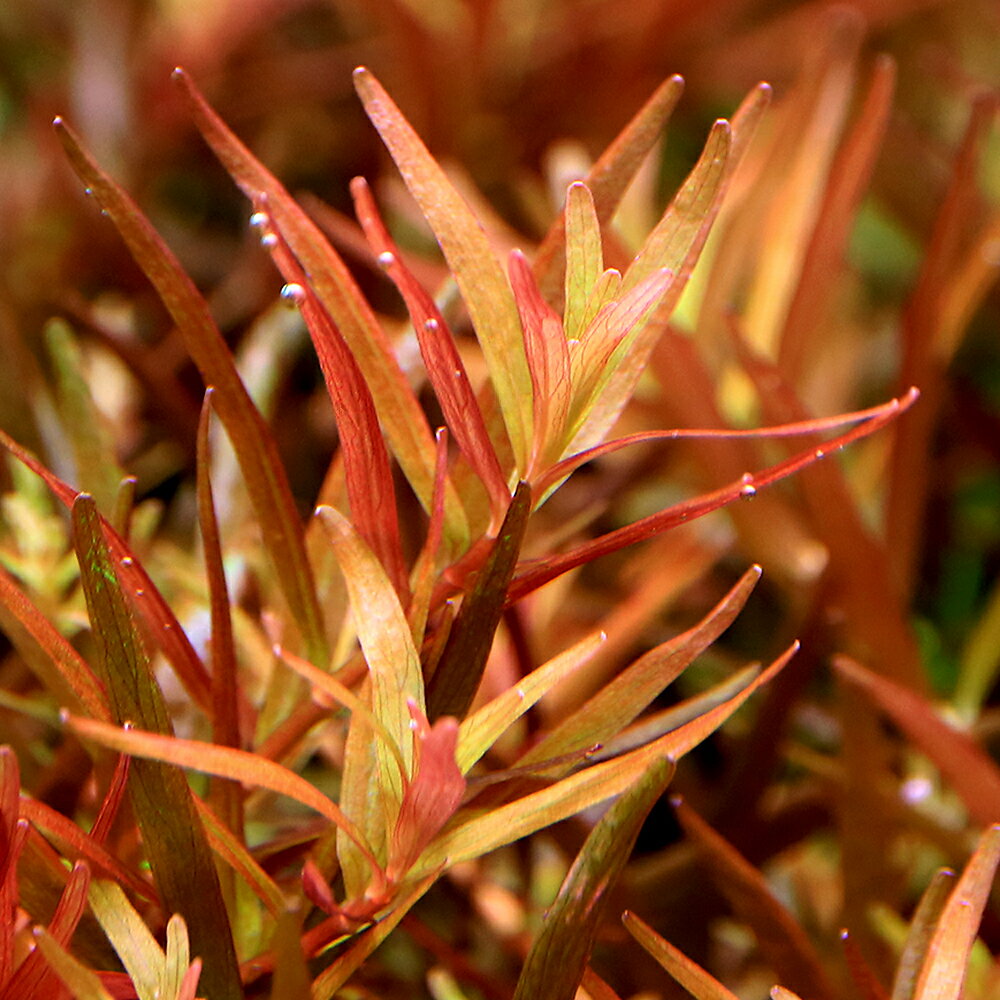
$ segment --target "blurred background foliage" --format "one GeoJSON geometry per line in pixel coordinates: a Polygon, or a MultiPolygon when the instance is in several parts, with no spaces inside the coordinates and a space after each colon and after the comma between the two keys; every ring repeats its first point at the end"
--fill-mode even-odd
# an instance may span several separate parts
{"type": "MultiPolygon", "coordinates": [[[[759,498],[728,521],[718,517],[586,570],[564,604],[559,597],[502,640],[514,647],[528,636],[537,663],[613,612],[625,636],[602,659],[606,671],[694,620],[752,559],[762,562],[765,582],[722,646],[679,686],[689,694],[739,658],[768,658],[798,634],[804,651],[742,730],[730,734],[741,755],[710,744],[677,783],[753,862],[774,864],[774,884],[827,936],[839,896],[827,799],[806,780],[837,783],[814,759],[834,742],[826,657],[848,651],[886,674],[936,694],[991,747],[1000,734],[1000,697],[993,689],[1000,658],[1000,295],[993,280],[1000,263],[1000,136],[995,115],[1000,86],[1000,7],[991,0],[858,0],[848,5],[767,0],[119,0],[6,0],[0,13],[0,424],[72,482],[77,480],[56,426],[58,372],[44,334],[51,316],[66,317],[82,339],[76,362],[87,375],[122,467],[138,476],[138,495],[160,502],[171,542],[190,547],[191,488],[200,386],[152,291],[113,230],[86,201],[49,128],[54,114],[64,115],[142,206],[204,292],[272,419],[303,513],[314,504],[336,436],[308,344],[293,315],[274,306],[280,281],[247,229],[248,206],[199,138],[170,82],[170,69],[183,64],[231,127],[322,223],[379,309],[404,332],[403,312],[349,220],[348,182],[359,173],[371,178],[402,242],[425,255],[428,285],[442,277],[440,261],[351,89],[352,67],[371,66],[432,150],[459,177],[501,244],[533,247],[558,209],[566,181],[580,175],[666,75],[681,73],[687,85],[654,168],[643,177],[617,220],[623,246],[652,222],[695,160],[713,116],[730,115],[758,79],[774,86],[773,110],[734,187],[669,337],[693,345],[700,364],[681,371],[674,355],[654,356],[649,381],[623,419],[622,429],[790,419],[787,396],[776,390],[771,411],[739,373],[725,315],[735,309],[745,338],[816,416],[861,407],[917,384],[923,392],[909,446],[897,448],[895,472],[886,473],[884,442],[847,456],[854,507],[879,543],[853,548],[838,497],[821,478],[759,498]],[[864,140],[865,98],[892,81],[891,110],[864,140]],[[798,749],[785,755],[781,740],[793,729],[798,749]],[[860,186],[854,193],[836,187],[837,173],[860,186]],[[822,264],[823,240],[835,248],[833,265],[822,264]],[[892,592],[898,613],[871,596],[892,592]],[[812,227],[835,198],[826,229],[812,227]]],[[[745,457],[699,448],[640,448],[581,474],[590,487],[542,511],[552,534],[576,516],[612,527],[675,500],[683,484],[715,485],[745,457]]],[[[744,933],[715,898],[676,887],[695,872],[661,851],[673,821],[655,813],[660,829],[639,842],[651,858],[625,875],[667,937],[750,990],[757,974],[744,933]]],[[[962,814],[945,790],[923,816],[939,853],[915,857],[912,835],[881,844],[886,880],[912,880],[909,889],[865,886],[877,895],[906,901],[938,860],[957,862],[969,843],[962,814]]],[[[21,564],[55,615],[80,614],[64,604],[66,551],[33,522],[21,564]]],[[[886,767],[901,784],[922,775],[921,762],[901,756],[886,767]]],[[[4,512],[5,562],[11,564],[19,513],[9,501],[4,512]]],[[[639,962],[618,989],[638,988],[650,970],[639,962]]],[[[1000,946],[1000,910],[983,927],[996,952],[1000,946]]],[[[545,843],[526,865],[545,881],[545,843]]],[[[0,728],[25,726],[22,717],[0,707],[0,728]]],[[[515,880],[500,858],[488,882],[515,880]]],[[[417,929],[425,947],[443,947],[432,931],[417,929]]],[[[396,967],[411,960],[397,942],[396,967]]]]}

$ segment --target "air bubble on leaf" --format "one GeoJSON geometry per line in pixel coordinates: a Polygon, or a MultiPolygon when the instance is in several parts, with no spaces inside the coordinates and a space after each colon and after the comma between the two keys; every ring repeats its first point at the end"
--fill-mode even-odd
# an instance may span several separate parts
{"type": "Polygon", "coordinates": [[[387,268],[393,265],[396,261],[395,255],[390,251],[384,251],[379,253],[377,259],[380,266],[387,268]]]}
{"type": "Polygon", "coordinates": [[[900,785],[899,793],[902,800],[908,804],[915,805],[928,799],[933,791],[933,784],[925,777],[915,777],[905,781],[900,785]]]}
{"type": "Polygon", "coordinates": [[[121,559],[121,564],[126,567],[134,565],[133,557],[126,556],[121,559]]]}
{"type": "Polygon", "coordinates": [[[269,232],[263,235],[260,241],[262,246],[269,249],[278,246],[278,239],[275,233],[269,232]]]}
{"type": "Polygon", "coordinates": [[[814,456],[817,460],[825,457],[826,453],[824,449],[819,448],[814,451],[814,456]]]}
{"type": "Polygon", "coordinates": [[[430,332],[436,332],[439,328],[439,323],[437,319],[432,317],[424,321],[424,325],[425,329],[430,332]]]}
{"type": "Polygon", "coordinates": [[[268,224],[268,217],[265,212],[257,211],[251,214],[249,221],[250,226],[257,229],[262,228],[268,224]]]}
{"type": "Polygon", "coordinates": [[[284,285],[280,292],[281,298],[291,305],[301,305],[305,300],[306,296],[306,292],[302,285],[297,283],[289,283],[284,285]]]}
{"type": "Polygon", "coordinates": [[[756,487],[749,483],[747,483],[740,487],[740,496],[745,499],[751,499],[756,495],[757,491],[756,487]]]}
{"type": "Polygon", "coordinates": [[[136,597],[140,597],[140,598],[145,596],[145,590],[142,588],[137,588],[134,593],[136,597]]]}

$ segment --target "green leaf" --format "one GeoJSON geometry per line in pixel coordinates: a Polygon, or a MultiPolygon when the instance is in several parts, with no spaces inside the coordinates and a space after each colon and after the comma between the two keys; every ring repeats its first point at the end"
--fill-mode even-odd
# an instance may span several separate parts
{"type": "Polygon", "coordinates": [[[415,874],[478,857],[578,813],[620,793],[636,780],[654,761],[666,757],[678,759],[711,734],[759,688],[781,670],[798,648],[797,642],[740,692],[695,720],[634,751],[575,773],[546,788],[499,807],[484,815],[475,815],[455,824],[432,843],[413,869],[415,874]]]}
{"type": "Polygon", "coordinates": [[[470,592],[464,597],[460,611],[451,629],[447,643],[429,683],[427,695],[428,717],[432,722],[444,715],[449,715],[461,720],[465,717],[478,689],[505,603],[507,589],[514,571],[531,509],[531,489],[523,480],[515,492],[496,541],[470,592]]]}
{"type": "Polygon", "coordinates": [[[586,637],[533,671],[519,682],[464,719],[460,726],[456,759],[461,771],[466,774],[509,727],[568,675],[587,662],[595,654],[606,639],[605,632],[596,632],[586,637]]]}
{"type": "Polygon", "coordinates": [[[423,683],[418,656],[404,611],[393,587],[381,565],[347,519],[331,507],[320,507],[317,512],[330,537],[347,586],[354,624],[371,678],[373,711],[376,718],[395,743],[405,767],[405,774],[400,776],[396,756],[385,746],[377,747],[380,763],[380,792],[386,799],[387,818],[393,823],[402,797],[403,779],[412,776],[413,757],[412,736],[407,700],[411,700],[422,710],[424,706],[423,683]]]}
{"type": "Polygon", "coordinates": [[[760,566],[750,568],[722,600],[695,626],[643,655],[537,742],[518,762],[521,767],[605,742],[628,725],[705,649],[726,630],[743,608],[761,575],[760,566]]]}
{"type": "Polygon", "coordinates": [[[532,385],[516,306],[507,280],[481,224],[375,77],[363,66],[354,71],[355,86],[368,115],[384,141],[408,187],[439,242],[462,295],[482,350],[503,416],[519,473],[527,469],[532,438],[532,385]]]}
{"type": "Polygon", "coordinates": [[[57,381],[56,402],[64,429],[69,439],[76,469],[76,477],[81,487],[95,495],[100,509],[109,515],[113,509],[123,475],[115,459],[113,449],[84,376],[81,353],[70,328],[63,320],[49,320],[44,329],[45,342],[52,360],[57,381]]]}
{"type": "Polygon", "coordinates": [[[106,691],[87,663],[23,592],[0,565],[0,625],[43,684],[60,702],[82,709],[89,715],[106,721],[110,720],[106,691]]]}
{"type": "MultiPolygon", "coordinates": [[[[592,167],[584,181],[591,193],[599,226],[608,225],[623,195],[650,152],[661,137],[663,130],[683,91],[684,80],[675,74],[661,84],[592,167]]],[[[535,257],[535,271],[542,289],[549,301],[554,301],[556,292],[563,280],[567,242],[565,214],[560,214],[546,235],[535,257]]]]}
{"type": "Polygon", "coordinates": [[[607,902],[607,896],[615,884],[630,856],[642,826],[650,810],[670,782],[674,772],[674,763],[666,758],[652,762],[646,773],[615,802],[591,831],[566,877],[555,901],[546,914],[542,929],[533,944],[519,978],[513,1000],[572,1000],[581,981],[607,902]]]}
{"type": "MultiPolygon", "coordinates": [[[[188,923],[197,953],[205,959],[205,989],[213,996],[238,1000],[242,995],[238,968],[228,920],[213,859],[184,774],[178,768],[155,761],[133,761],[127,785],[154,879],[167,912],[183,914],[188,923]]],[[[165,703],[128,610],[92,497],[82,494],[73,504],[73,527],[84,592],[113,716],[119,724],[134,724],[160,734],[169,734],[171,729],[165,703]]]]}
{"type": "MultiPolygon", "coordinates": [[[[116,563],[118,576],[137,606],[155,642],[161,648],[174,669],[180,681],[196,703],[209,711],[211,702],[210,683],[207,673],[176,617],[128,545],[105,518],[99,515],[106,542],[116,563]]],[[[32,455],[0,430],[0,444],[43,480],[48,487],[67,508],[72,509],[78,495],[76,491],[53,474],[32,455]]]]}
{"type": "Polygon", "coordinates": [[[149,278],[173,319],[206,384],[216,389],[215,407],[234,447],[262,534],[265,547],[290,608],[304,636],[311,659],[321,662],[327,657],[325,632],[293,497],[272,436],[239,377],[233,359],[203,297],[183,268],[128,194],[99,168],[61,118],[54,123],[72,166],[119,231],[134,258],[149,278]]]}
{"type": "Polygon", "coordinates": [[[146,924],[129,902],[123,891],[115,882],[96,880],[90,885],[89,900],[92,909],[130,977],[140,1000],[157,1000],[164,980],[165,955],[146,924]]]}
{"type": "Polygon", "coordinates": [[[591,291],[604,270],[602,237],[592,193],[585,183],[577,182],[570,185],[567,191],[565,208],[566,250],[565,304],[563,325],[566,339],[577,339],[589,320],[585,313],[591,291]]]}

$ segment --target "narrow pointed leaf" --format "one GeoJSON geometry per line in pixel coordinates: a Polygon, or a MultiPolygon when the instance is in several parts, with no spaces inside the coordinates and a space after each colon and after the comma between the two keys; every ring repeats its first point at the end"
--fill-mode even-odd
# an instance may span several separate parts
{"type": "MultiPolygon", "coordinates": [[[[47,929],[52,939],[61,945],[68,945],[86,908],[90,871],[84,862],[76,862],[60,897],[47,929]]],[[[51,992],[52,982],[56,974],[36,949],[27,955],[0,991],[3,1000],[19,1000],[23,997],[42,997],[51,992]]]]}
{"type": "Polygon", "coordinates": [[[520,251],[514,250],[509,256],[508,275],[520,316],[532,385],[535,434],[532,451],[532,469],[538,464],[549,464],[551,453],[560,454],[573,388],[571,373],[570,353],[559,317],[543,298],[527,261],[520,251]]]}
{"type": "Polygon", "coordinates": [[[924,698],[898,684],[872,672],[846,657],[840,656],[834,659],[835,668],[840,677],[865,693],[939,769],[972,816],[980,823],[989,824],[1000,818],[1000,770],[986,752],[968,735],[950,726],[940,718],[924,698]]]}
{"type": "Polygon", "coordinates": [[[756,936],[762,952],[780,979],[817,1000],[832,1000],[835,994],[818,955],[802,927],[772,893],[762,873],[745,859],[686,804],[679,801],[675,804],[676,815],[688,836],[696,844],[705,861],[705,867],[740,918],[748,923],[756,936]]]}
{"type": "Polygon", "coordinates": [[[41,928],[36,928],[33,933],[39,949],[55,972],[77,1000],[113,1000],[112,996],[104,987],[99,977],[81,963],[41,928]]]}
{"type": "Polygon", "coordinates": [[[64,697],[71,703],[93,717],[106,721],[110,720],[106,690],[89,665],[22,591],[1,565],[0,568],[0,625],[24,656],[27,663],[50,692],[62,701],[64,697]]]}
{"type": "Polygon", "coordinates": [[[542,738],[517,762],[526,765],[604,742],[625,728],[702,652],[726,630],[743,608],[761,575],[760,567],[754,565],[704,619],[695,626],[643,655],[542,738]]]}
{"type": "Polygon", "coordinates": [[[591,291],[604,270],[602,238],[599,221],[590,188],[582,181],[570,185],[567,191],[565,211],[566,243],[566,264],[564,326],[566,339],[577,338],[584,327],[584,314],[591,291]]]}
{"type": "Polygon", "coordinates": [[[307,278],[288,250],[279,229],[268,234],[276,239],[270,253],[287,283],[283,292],[299,307],[313,342],[336,419],[352,522],[371,550],[376,554],[398,593],[405,599],[407,584],[400,539],[398,518],[390,464],[371,393],[355,360],[341,334],[308,282],[307,278]]]}
{"type": "Polygon", "coordinates": [[[573,1000],[579,985],[607,904],[607,897],[628,861],[642,826],[650,810],[670,782],[675,768],[670,760],[661,759],[653,762],[649,768],[609,809],[593,828],[567,875],[524,964],[513,1000],[573,1000]]]}
{"type": "MultiPolygon", "coordinates": [[[[610,222],[622,197],[641,166],[662,136],[663,130],[683,91],[684,80],[675,74],[663,82],[594,164],[584,181],[591,193],[597,218],[601,226],[610,222]]],[[[560,214],[546,235],[535,258],[535,271],[546,297],[553,301],[553,293],[563,281],[567,245],[564,214],[560,214]]]]}
{"type": "Polygon", "coordinates": [[[413,758],[408,699],[423,709],[423,685],[418,656],[404,611],[397,595],[379,563],[349,522],[333,508],[321,507],[317,512],[330,537],[347,586],[354,623],[372,682],[372,707],[376,717],[395,743],[406,768],[406,774],[400,776],[395,756],[380,741],[376,748],[380,772],[379,788],[386,799],[386,816],[393,821],[403,794],[402,782],[412,774],[413,758]]]}
{"type": "Polygon", "coordinates": [[[543,584],[569,570],[675,526],[705,515],[739,499],[751,496],[759,489],[785,478],[832,454],[837,450],[882,428],[911,406],[919,396],[917,389],[911,389],[906,395],[887,404],[883,413],[830,440],[818,448],[809,449],[758,472],[746,474],[738,480],[720,489],[670,507],[584,544],[568,553],[548,558],[535,564],[528,563],[515,575],[508,592],[508,603],[513,603],[543,584]]]}
{"type": "Polygon", "coordinates": [[[121,888],[114,882],[97,880],[91,884],[89,895],[91,907],[134,984],[139,1000],[156,1000],[162,982],[165,960],[163,951],[140,916],[131,905],[121,888]]]}
{"type": "MultiPolygon", "coordinates": [[[[513,723],[532,707],[565,677],[587,662],[598,650],[607,637],[602,631],[591,634],[539,667],[513,687],[504,692],[466,718],[460,725],[456,759],[462,772],[466,773],[513,723]]],[[[535,760],[544,760],[546,755],[534,755],[535,760]]]]}
{"type": "MultiPolygon", "coordinates": [[[[404,473],[425,506],[430,504],[434,466],[434,445],[425,416],[396,359],[388,339],[346,266],[315,224],[267,169],[250,153],[212,109],[184,71],[178,68],[174,74],[204,139],[251,203],[266,195],[269,214],[275,219],[295,256],[310,277],[310,283],[342,333],[364,375],[378,407],[380,419],[404,473]]],[[[469,532],[457,496],[450,489],[446,505],[449,535],[459,541],[469,532]]]]}
{"type": "Polygon", "coordinates": [[[73,167],[115,225],[135,259],[151,281],[173,319],[206,384],[216,389],[215,407],[234,446],[262,534],[264,545],[291,609],[305,637],[312,659],[325,659],[325,633],[294,501],[272,436],[239,377],[231,355],[204,299],[168,247],[126,192],[99,168],[64,122],[56,118],[56,129],[73,167]]]}
{"type": "MultiPolygon", "coordinates": [[[[99,517],[105,539],[115,562],[118,576],[148,626],[149,633],[164,652],[182,684],[198,705],[209,711],[211,704],[210,681],[206,670],[172,611],[128,545],[105,518],[99,517]]],[[[34,457],[0,430],[0,444],[42,479],[59,500],[71,511],[77,497],[77,492],[53,474],[34,457]]]]}
{"type": "Polygon", "coordinates": [[[876,973],[869,963],[852,935],[846,930],[842,930],[840,935],[846,963],[853,984],[861,1000],[889,1000],[889,995],[876,973]]]}
{"type": "Polygon", "coordinates": [[[522,481],[515,492],[496,541],[470,592],[465,597],[440,660],[428,686],[427,699],[427,714],[432,723],[445,714],[463,720],[478,689],[505,603],[507,588],[513,574],[531,509],[531,493],[529,485],[522,481]]]}
{"type": "Polygon", "coordinates": [[[781,670],[798,648],[796,644],[742,691],[696,720],[632,752],[576,773],[540,791],[524,796],[485,815],[471,818],[446,831],[424,854],[415,868],[415,874],[480,856],[569,817],[624,791],[655,761],[667,757],[676,761],[718,728],[760,687],[781,670]]]}
{"type": "Polygon", "coordinates": [[[936,873],[921,897],[910,923],[910,928],[898,964],[891,995],[893,1000],[913,1000],[918,979],[941,915],[956,884],[957,876],[952,870],[940,869],[936,873]]]}
{"type": "Polygon", "coordinates": [[[392,932],[407,913],[437,880],[437,872],[414,884],[393,901],[393,909],[371,927],[360,934],[347,951],[332,962],[313,982],[312,1000],[331,1000],[350,977],[392,932]]]}
{"type": "Polygon", "coordinates": [[[914,1000],[961,1000],[969,957],[1000,861],[1000,825],[993,825],[984,832],[975,851],[958,879],[941,912],[929,942],[914,994],[914,1000]]]}
{"type": "Polygon", "coordinates": [[[370,119],[381,135],[407,185],[440,244],[463,297],[484,354],[519,470],[526,469],[532,437],[531,383],[516,306],[505,277],[482,226],[387,93],[368,70],[360,67],[354,74],[355,86],[370,119]]]}
{"type": "Polygon", "coordinates": [[[629,289],[637,285],[656,270],[668,268],[676,274],[683,275],[690,255],[703,241],[717,208],[727,174],[727,165],[731,143],[731,125],[721,118],[713,126],[699,160],[646,240],[642,249],[624,275],[624,288],[629,289]]]}
{"type": "MultiPolygon", "coordinates": [[[[178,768],[156,761],[133,761],[127,785],[159,895],[168,911],[185,916],[197,951],[205,959],[205,987],[215,996],[237,1000],[241,994],[237,962],[217,872],[184,775],[178,768]]],[[[128,610],[93,500],[83,494],[73,503],[73,524],[83,586],[113,715],[118,724],[133,723],[161,735],[171,731],[166,705],[128,610]]]]}
{"type": "Polygon", "coordinates": [[[192,740],[187,740],[132,728],[124,728],[68,715],[66,725],[81,737],[141,759],[166,762],[179,768],[185,768],[267,789],[289,797],[321,814],[353,838],[370,862],[374,871],[378,874],[378,866],[354,825],[332,801],[294,772],[257,754],[192,740]]]}
{"type": "Polygon", "coordinates": [[[634,444],[696,439],[713,440],[724,440],[748,438],[779,438],[812,434],[867,420],[891,412],[898,403],[892,401],[872,407],[825,418],[816,418],[788,423],[749,429],[709,428],[685,428],[664,430],[642,431],[599,444],[568,456],[547,470],[534,484],[539,495],[548,490],[557,482],[588,462],[634,444]]]}
{"type": "Polygon", "coordinates": [[[680,986],[698,1000],[737,1000],[736,996],[706,971],[654,931],[651,927],[634,914],[627,911],[622,916],[623,924],[636,941],[669,973],[680,986]]]}
{"type": "Polygon", "coordinates": [[[112,878],[140,897],[155,902],[157,897],[151,886],[129,870],[91,835],[86,833],[73,821],[40,801],[22,796],[19,807],[21,815],[32,823],[47,839],[51,840],[63,855],[70,858],[84,859],[106,877],[112,878]]]}
{"type": "MultiPolygon", "coordinates": [[[[200,416],[197,439],[197,497],[198,515],[209,593],[211,632],[212,742],[222,745],[240,747],[239,712],[240,694],[229,595],[223,562],[223,552],[212,492],[209,435],[212,389],[206,395],[200,416]]],[[[230,829],[242,837],[243,827],[242,790],[228,782],[217,782],[212,789],[212,797],[230,829]]],[[[228,874],[222,873],[223,887],[231,903],[232,884],[228,874]]]]}
{"type": "Polygon", "coordinates": [[[621,345],[608,374],[575,440],[575,448],[585,448],[603,439],[615,422],[634,390],[664,323],[669,319],[697,262],[716,216],[730,175],[732,132],[728,122],[719,119],[713,127],[701,156],[659,223],[650,234],[642,250],[624,275],[622,289],[627,291],[639,285],[657,270],[670,270],[674,276],[652,319],[621,345]]]}
{"type": "Polygon", "coordinates": [[[496,510],[503,511],[509,501],[509,490],[493,443],[451,331],[433,299],[411,273],[381,219],[367,183],[360,177],[350,184],[358,217],[373,251],[404,299],[417,337],[425,367],[448,426],[463,453],[486,487],[496,510]]]}

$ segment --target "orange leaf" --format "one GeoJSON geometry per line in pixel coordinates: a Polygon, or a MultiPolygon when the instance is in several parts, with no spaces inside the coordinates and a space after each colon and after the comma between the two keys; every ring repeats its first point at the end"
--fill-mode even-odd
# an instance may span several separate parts
{"type": "Polygon", "coordinates": [[[486,361],[519,471],[527,467],[532,436],[531,382],[517,310],[509,286],[481,224],[376,78],[363,66],[354,71],[355,86],[368,115],[389,150],[403,178],[439,242],[461,292],[486,361]]]}

